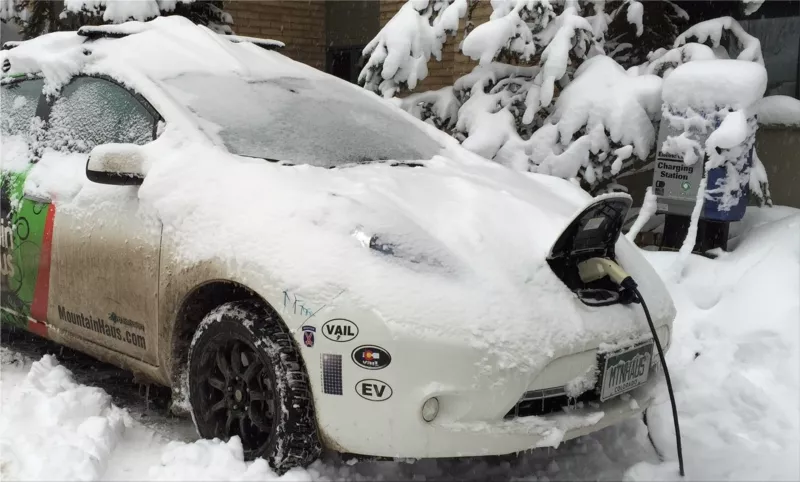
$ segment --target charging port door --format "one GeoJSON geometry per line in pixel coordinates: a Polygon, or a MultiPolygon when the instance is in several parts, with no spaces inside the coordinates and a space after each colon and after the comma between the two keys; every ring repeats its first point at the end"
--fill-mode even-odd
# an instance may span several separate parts
{"type": "Polygon", "coordinates": [[[618,286],[606,278],[589,283],[583,283],[579,275],[578,264],[586,259],[597,257],[615,260],[615,246],[632,202],[631,198],[626,194],[608,194],[596,198],[585,208],[575,216],[553,245],[547,259],[548,263],[555,274],[586,304],[597,306],[630,302],[631,298],[618,286]]]}

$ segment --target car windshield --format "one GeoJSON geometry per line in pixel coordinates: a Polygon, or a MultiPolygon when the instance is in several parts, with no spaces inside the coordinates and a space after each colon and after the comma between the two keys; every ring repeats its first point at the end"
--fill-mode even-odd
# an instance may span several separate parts
{"type": "Polygon", "coordinates": [[[185,74],[165,81],[167,90],[205,122],[201,123],[204,129],[221,140],[229,151],[238,155],[323,167],[334,167],[346,164],[390,160],[405,161],[431,159],[442,147],[417,126],[377,98],[373,99],[336,79],[317,79],[284,77],[262,80],[249,80],[236,76],[214,76],[195,74],[185,74]]]}

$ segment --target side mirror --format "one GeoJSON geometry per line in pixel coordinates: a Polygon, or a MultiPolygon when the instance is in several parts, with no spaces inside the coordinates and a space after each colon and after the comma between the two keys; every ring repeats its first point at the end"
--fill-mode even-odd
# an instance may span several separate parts
{"type": "Polygon", "coordinates": [[[117,185],[141,185],[145,175],[144,171],[145,157],[140,146],[133,144],[112,144],[97,145],[90,153],[86,167],[86,175],[89,180],[95,183],[117,185]]]}

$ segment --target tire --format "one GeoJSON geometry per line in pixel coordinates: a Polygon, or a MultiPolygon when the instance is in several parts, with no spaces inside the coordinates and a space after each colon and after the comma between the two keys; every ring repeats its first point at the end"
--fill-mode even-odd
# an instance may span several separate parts
{"type": "Polygon", "coordinates": [[[313,399],[302,358],[287,328],[276,316],[255,301],[238,301],[222,305],[210,312],[202,321],[192,340],[189,351],[189,399],[192,417],[200,437],[226,440],[237,434],[242,442],[246,461],[262,456],[279,475],[294,467],[305,467],[317,459],[321,451],[313,408],[313,399]]]}

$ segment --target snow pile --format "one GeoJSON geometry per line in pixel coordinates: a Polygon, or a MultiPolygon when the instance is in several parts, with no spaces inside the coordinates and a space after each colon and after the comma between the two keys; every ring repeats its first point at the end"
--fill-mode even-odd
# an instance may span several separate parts
{"type": "Polygon", "coordinates": [[[800,126],[800,100],[788,96],[774,95],[762,99],[758,102],[756,110],[759,125],[777,125],[800,126]]]}
{"type": "MultiPolygon", "coordinates": [[[[2,368],[2,401],[0,413],[0,477],[4,480],[217,480],[304,481],[311,480],[312,472],[293,470],[279,478],[262,459],[245,464],[240,440],[235,437],[226,443],[218,440],[202,440],[192,443],[166,439],[133,419],[128,412],[113,405],[109,395],[99,388],[76,384],[71,373],[49,354],[34,363],[2,346],[0,353],[2,368]]],[[[180,435],[174,432],[173,437],[180,439],[180,435]]]]}
{"type": "MultiPolygon", "coordinates": [[[[736,235],[730,242],[731,251],[714,260],[691,255],[683,280],[668,285],[679,312],[674,325],[674,341],[667,358],[672,376],[680,418],[687,475],[691,480],[797,480],[800,476],[798,462],[800,426],[798,408],[800,401],[800,327],[797,323],[800,305],[797,295],[800,290],[800,210],[777,208],[750,208],[742,222],[731,226],[736,235]]],[[[660,466],[638,465],[628,472],[627,477],[644,480],[674,480],[676,476],[674,437],[669,401],[665,390],[659,402],[648,411],[649,428],[657,447],[671,461],[660,466]]],[[[662,273],[670,270],[676,254],[663,252],[647,252],[646,257],[662,273]]]]}
{"type": "Polygon", "coordinates": [[[261,481],[278,480],[289,482],[312,481],[311,473],[301,469],[293,469],[281,477],[277,477],[264,459],[258,459],[252,462],[244,462],[243,457],[243,447],[238,437],[234,437],[226,443],[217,439],[211,440],[199,440],[193,443],[169,442],[163,449],[159,464],[152,466],[147,473],[147,479],[154,481],[173,481],[177,480],[190,481],[200,480],[213,481],[237,480],[242,481],[261,481]]]}
{"type": "Polygon", "coordinates": [[[39,361],[34,362],[24,382],[3,401],[0,417],[0,471],[4,479],[25,479],[48,480],[54,477],[64,480],[98,480],[105,471],[107,461],[130,422],[125,412],[112,405],[108,394],[97,388],[78,385],[72,379],[69,371],[59,365],[54,357],[47,355],[39,361]]]}

